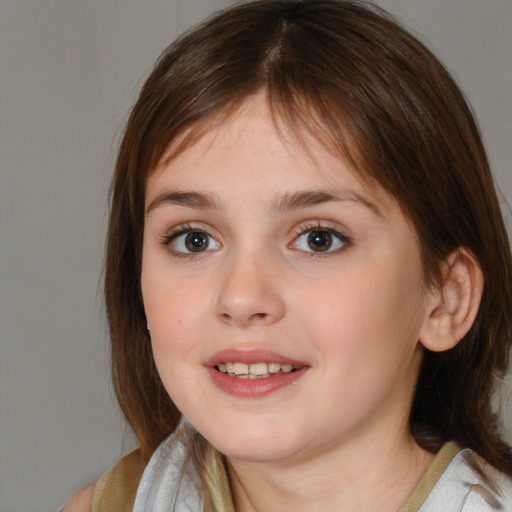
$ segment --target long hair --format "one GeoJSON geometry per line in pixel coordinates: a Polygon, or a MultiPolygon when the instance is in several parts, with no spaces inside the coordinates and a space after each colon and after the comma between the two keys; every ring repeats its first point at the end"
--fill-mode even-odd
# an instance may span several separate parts
{"type": "Polygon", "coordinates": [[[430,287],[440,285],[440,263],[454,250],[463,246],[475,257],[481,267],[485,284],[479,312],[472,328],[456,347],[443,353],[425,352],[410,415],[410,431],[420,446],[435,452],[445,440],[456,440],[462,447],[469,447],[499,469],[512,474],[511,450],[500,438],[498,420],[490,401],[498,376],[505,374],[512,337],[512,260],[509,243],[483,144],[473,114],[458,86],[437,58],[382,10],[369,3],[339,0],[260,0],[230,7],[184,35],[165,50],[142,89],[129,119],[119,151],[112,188],[105,279],[106,306],[110,326],[113,379],[120,406],[138,436],[145,456],[149,457],[159,443],[175,429],[181,416],[160,382],[151,352],[140,288],[145,186],[147,178],[173,142],[179,140],[170,159],[194,143],[213,124],[232,114],[251,95],[265,90],[276,125],[291,128],[298,134],[308,132],[351,165],[361,179],[375,181],[395,198],[418,234],[425,281],[430,287]]]}

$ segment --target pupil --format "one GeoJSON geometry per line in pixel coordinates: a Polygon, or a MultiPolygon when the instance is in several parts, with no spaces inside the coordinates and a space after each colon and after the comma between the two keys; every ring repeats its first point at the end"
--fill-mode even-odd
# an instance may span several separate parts
{"type": "Polygon", "coordinates": [[[185,244],[188,250],[192,252],[199,252],[205,250],[208,246],[208,238],[206,234],[199,232],[190,232],[186,237],[185,244]]]}
{"type": "Polygon", "coordinates": [[[311,249],[316,252],[323,252],[327,250],[331,247],[332,243],[332,236],[329,232],[325,231],[312,231],[308,236],[308,243],[311,249]]]}

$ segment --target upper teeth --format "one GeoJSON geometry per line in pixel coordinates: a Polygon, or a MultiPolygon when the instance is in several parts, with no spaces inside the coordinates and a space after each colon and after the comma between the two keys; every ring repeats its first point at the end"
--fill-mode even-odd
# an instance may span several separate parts
{"type": "Polygon", "coordinates": [[[237,362],[227,362],[225,363],[219,363],[217,366],[220,372],[227,373],[232,376],[237,376],[250,378],[259,377],[267,377],[281,371],[285,373],[291,372],[294,366],[290,364],[270,363],[261,362],[249,364],[237,362]]]}

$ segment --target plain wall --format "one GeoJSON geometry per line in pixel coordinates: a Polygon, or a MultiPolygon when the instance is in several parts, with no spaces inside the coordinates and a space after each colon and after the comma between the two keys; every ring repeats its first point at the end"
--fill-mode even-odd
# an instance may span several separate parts
{"type": "MultiPolygon", "coordinates": [[[[177,34],[212,11],[231,3],[226,0],[0,0],[1,40],[0,144],[1,166],[1,246],[0,487],[0,511],[5,512],[55,511],[78,489],[96,478],[134,444],[133,437],[121,418],[109,382],[108,348],[101,293],[101,278],[107,211],[107,192],[120,133],[138,91],[159,53],[177,34]]],[[[455,74],[477,112],[497,180],[507,201],[512,202],[512,132],[512,67],[510,57],[512,46],[512,2],[506,0],[384,0],[380,2],[423,38],[455,74]]],[[[510,409],[506,420],[508,431],[512,432],[510,409]]]]}

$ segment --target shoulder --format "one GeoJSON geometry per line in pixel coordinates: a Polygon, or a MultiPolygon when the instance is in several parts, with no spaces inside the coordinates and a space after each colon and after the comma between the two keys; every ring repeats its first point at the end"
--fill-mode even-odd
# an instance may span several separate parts
{"type": "Polygon", "coordinates": [[[87,486],[77,493],[65,507],[61,512],[115,512],[128,510],[132,510],[135,497],[139,483],[145,464],[141,454],[140,450],[136,450],[122,458],[113,466],[99,478],[97,482],[87,486]]]}
{"type": "Polygon", "coordinates": [[[421,509],[421,512],[456,510],[462,512],[512,512],[512,479],[508,476],[499,472],[470,450],[464,449],[459,452],[445,470],[421,509]]]}
{"type": "Polygon", "coordinates": [[[99,479],[95,488],[92,504],[92,512],[102,512],[106,511],[113,512],[132,510],[141,476],[143,472],[145,465],[140,449],[137,449],[122,458],[99,479]]]}
{"type": "Polygon", "coordinates": [[[91,512],[94,493],[94,491],[97,483],[93,483],[88,485],[79,491],[67,504],[62,510],[61,512],[91,512]]]}

